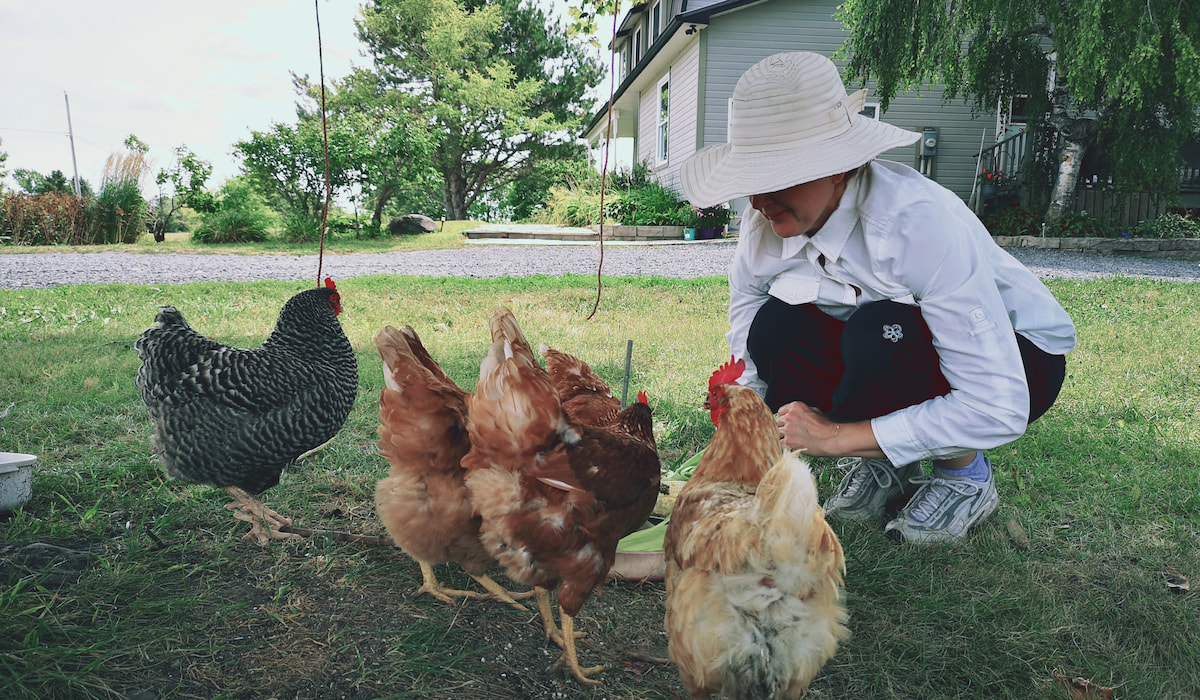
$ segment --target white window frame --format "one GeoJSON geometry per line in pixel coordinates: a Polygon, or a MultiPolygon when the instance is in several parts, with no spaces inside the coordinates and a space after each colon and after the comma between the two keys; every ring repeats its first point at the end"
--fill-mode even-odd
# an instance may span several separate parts
{"type": "Polygon", "coordinates": [[[670,100],[669,95],[670,71],[657,83],[656,96],[656,165],[663,165],[667,163],[669,156],[669,122],[670,100]],[[664,92],[666,97],[664,101],[664,92]]]}
{"type": "Polygon", "coordinates": [[[633,31],[634,55],[634,59],[633,63],[636,67],[641,62],[643,54],[643,30],[641,26],[633,31]]]}
{"type": "Polygon", "coordinates": [[[661,33],[662,23],[662,4],[661,0],[656,0],[651,7],[650,16],[650,22],[651,28],[650,35],[651,41],[656,40],[661,33]]]}

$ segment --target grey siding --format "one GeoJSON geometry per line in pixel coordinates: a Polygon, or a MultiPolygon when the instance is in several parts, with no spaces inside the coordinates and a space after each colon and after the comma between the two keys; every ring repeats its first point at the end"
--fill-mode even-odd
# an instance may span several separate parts
{"type": "MultiPolygon", "coordinates": [[[[703,115],[699,141],[701,146],[722,143],[727,140],[728,100],[738,79],[754,63],[776,52],[798,50],[813,51],[830,56],[843,44],[848,34],[834,16],[839,0],[777,0],[756,5],[715,17],[704,33],[705,52],[701,59],[705,76],[703,115]]],[[[970,197],[981,133],[986,144],[995,142],[995,116],[990,114],[976,116],[961,100],[942,104],[942,89],[897,96],[881,119],[889,123],[919,132],[926,126],[939,128],[939,146],[931,177],[966,200],[970,197]]],[[[880,157],[916,166],[917,146],[888,151],[880,157]]],[[[874,102],[872,83],[867,83],[869,102],[874,102]]],[[[851,85],[851,91],[861,86],[851,85]]]]}
{"type": "MultiPolygon", "coordinates": [[[[679,169],[682,163],[696,151],[697,118],[699,109],[699,43],[694,41],[671,67],[671,81],[669,110],[670,114],[668,144],[668,159],[665,165],[658,167],[656,173],[660,182],[679,191],[679,169]]],[[[653,156],[653,145],[650,150],[653,156]]]]}

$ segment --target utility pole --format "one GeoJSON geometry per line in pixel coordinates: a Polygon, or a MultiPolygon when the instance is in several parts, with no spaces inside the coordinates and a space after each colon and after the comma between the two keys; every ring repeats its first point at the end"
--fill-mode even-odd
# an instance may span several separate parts
{"type": "Polygon", "coordinates": [[[70,142],[72,159],[74,172],[74,192],[77,197],[81,197],[81,188],[76,159],[69,105],[69,99],[65,90],[64,93],[64,100],[66,105],[66,109],[68,125],[68,134],[70,142]]]}

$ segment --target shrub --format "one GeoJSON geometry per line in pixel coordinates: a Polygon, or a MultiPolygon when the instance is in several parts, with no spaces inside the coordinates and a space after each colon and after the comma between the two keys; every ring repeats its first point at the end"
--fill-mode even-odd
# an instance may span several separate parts
{"type": "Polygon", "coordinates": [[[1116,234],[1111,224],[1084,211],[1066,212],[1057,219],[1047,224],[1045,235],[1051,237],[1111,237],[1116,234]]]}
{"type": "MultiPolygon", "coordinates": [[[[599,223],[600,196],[598,189],[594,192],[585,187],[552,187],[550,197],[544,208],[535,212],[532,221],[536,223],[583,227],[599,223]]],[[[605,208],[611,211],[613,192],[607,192],[606,197],[605,208]]]]}
{"type": "Polygon", "coordinates": [[[1005,208],[995,212],[984,218],[983,222],[992,236],[1006,236],[1037,235],[1039,231],[1040,219],[1031,208],[1018,206],[1005,208]]]}
{"type": "Polygon", "coordinates": [[[268,208],[261,196],[256,193],[248,182],[241,178],[231,178],[222,186],[216,211],[202,215],[202,222],[191,237],[194,242],[209,244],[262,241],[268,239],[268,231],[274,220],[274,215],[268,208]]]}
{"type": "Polygon", "coordinates": [[[145,230],[148,217],[148,206],[141,193],[140,183],[148,168],[145,158],[145,151],[139,148],[133,148],[124,154],[112,154],[106,161],[100,193],[93,202],[92,224],[90,228],[89,243],[134,243],[145,230]]]}
{"type": "Polygon", "coordinates": [[[134,243],[145,230],[145,224],[148,215],[145,201],[142,197],[138,183],[132,180],[114,180],[103,183],[99,196],[93,201],[94,213],[89,242],[106,244],[119,243],[134,243]]]}
{"type": "Polygon", "coordinates": [[[570,187],[591,178],[595,172],[584,156],[570,159],[555,159],[538,161],[527,176],[519,178],[509,186],[501,202],[513,221],[523,221],[531,219],[538,211],[546,207],[553,195],[552,191],[554,187],[570,187]]]}
{"type": "Polygon", "coordinates": [[[1168,239],[1175,238],[1200,238],[1200,221],[1174,213],[1167,213],[1156,218],[1140,222],[1132,233],[1136,236],[1168,239]]]}
{"type": "Polygon", "coordinates": [[[283,237],[288,243],[315,243],[320,239],[321,223],[320,218],[314,218],[302,212],[292,212],[284,216],[282,225],[283,237]]]}
{"type": "Polygon", "coordinates": [[[19,245],[50,245],[59,244],[75,245],[87,243],[88,215],[87,200],[70,194],[50,192],[41,195],[18,194],[0,194],[0,244],[19,245]]]}
{"type": "Polygon", "coordinates": [[[614,208],[610,210],[612,216],[622,225],[674,225],[683,226],[691,219],[691,207],[681,200],[674,191],[657,182],[647,182],[642,186],[622,192],[620,196],[619,204],[614,203],[614,208]]]}
{"type": "Polygon", "coordinates": [[[644,161],[629,168],[618,169],[609,174],[609,187],[619,190],[628,190],[640,188],[652,182],[651,171],[648,164],[644,161]]]}

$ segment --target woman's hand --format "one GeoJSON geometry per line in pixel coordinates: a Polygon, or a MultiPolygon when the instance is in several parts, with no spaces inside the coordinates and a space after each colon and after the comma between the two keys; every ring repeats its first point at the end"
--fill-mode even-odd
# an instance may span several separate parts
{"type": "Polygon", "coordinates": [[[777,416],[777,423],[784,446],[812,457],[847,456],[884,457],[868,421],[853,423],[835,423],[818,410],[800,402],[794,402],[781,407],[777,416]]]}
{"type": "Polygon", "coordinates": [[[800,402],[792,402],[781,407],[777,416],[777,422],[782,440],[785,446],[811,456],[829,456],[833,454],[827,448],[840,431],[840,426],[829,419],[820,411],[800,402]]]}

